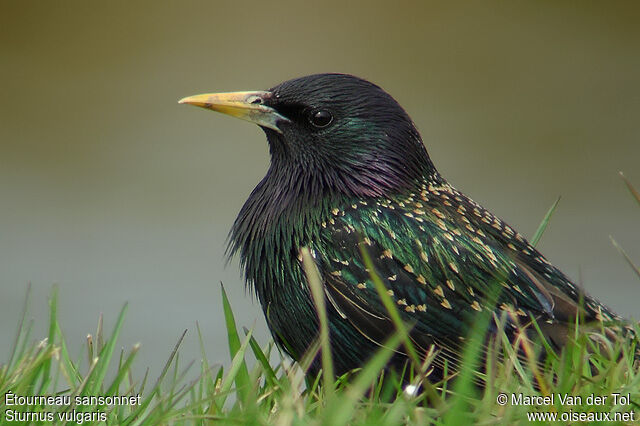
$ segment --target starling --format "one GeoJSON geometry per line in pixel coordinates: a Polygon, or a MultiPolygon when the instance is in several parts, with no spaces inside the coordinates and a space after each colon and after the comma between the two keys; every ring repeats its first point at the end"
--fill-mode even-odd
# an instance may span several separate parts
{"type": "MultiPolygon", "coordinates": [[[[275,341],[298,361],[318,336],[319,323],[301,261],[301,248],[307,247],[319,270],[326,296],[332,354],[337,375],[362,366],[396,329],[373,284],[372,274],[379,275],[404,320],[412,324],[411,337],[423,355],[432,345],[439,351],[433,365],[441,371],[445,361],[456,367],[467,333],[482,311],[507,319],[503,329],[511,336],[534,318],[548,341],[559,349],[566,343],[571,323],[579,313],[587,323],[618,322],[616,314],[581,290],[567,276],[547,261],[521,234],[448,183],[435,168],[414,124],[402,107],[379,86],[358,77],[342,74],[317,74],[289,80],[266,91],[207,94],[188,97],[179,101],[224,113],[259,125],[266,134],[271,157],[269,170],[250,195],[230,231],[228,253],[238,254],[247,283],[255,289],[275,341]],[[494,299],[489,298],[489,288],[496,281],[501,289],[494,299]],[[365,248],[376,270],[368,270],[361,247],[365,248]]],[[[406,359],[401,350],[391,361],[398,368],[406,359]]],[[[317,373],[321,366],[316,358],[310,372],[317,373]]],[[[497,333],[497,324],[492,321],[488,333],[497,333]]]]}

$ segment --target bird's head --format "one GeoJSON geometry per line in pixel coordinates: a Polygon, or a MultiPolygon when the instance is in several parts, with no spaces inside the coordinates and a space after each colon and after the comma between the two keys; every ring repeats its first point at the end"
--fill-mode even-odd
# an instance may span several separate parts
{"type": "Polygon", "coordinates": [[[272,160],[270,172],[284,180],[298,179],[309,180],[309,184],[355,196],[377,196],[408,187],[421,179],[437,175],[430,161],[416,128],[403,108],[388,94],[375,84],[354,76],[342,74],[317,74],[286,81],[266,91],[205,94],[184,98],[180,102],[207,108],[253,122],[263,128],[269,141],[272,160]]]}

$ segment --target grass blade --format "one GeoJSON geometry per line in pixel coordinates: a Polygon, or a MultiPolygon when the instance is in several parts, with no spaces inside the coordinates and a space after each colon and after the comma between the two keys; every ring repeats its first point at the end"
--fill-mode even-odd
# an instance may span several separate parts
{"type": "MultiPolygon", "coordinates": [[[[253,352],[255,357],[262,367],[265,374],[265,378],[267,382],[272,386],[276,386],[277,382],[277,377],[275,372],[271,366],[267,357],[262,350],[254,337],[252,337],[249,343],[253,352]]],[[[244,328],[245,336],[248,335],[249,331],[247,328],[244,328]]]]}
{"type": "Polygon", "coordinates": [[[624,176],[622,172],[618,172],[625,183],[629,191],[639,204],[640,204],[640,193],[634,188],[629,180],[624,176]]]}
{"type": "Polygon", "coordinates": [[[357,407],[357,403],[369,388],[376,380],[381,371],[394,354],[397,348],[404,342],[405,338],[400,332],[396,332],[391,338],[384,343],[358,374],[356,378],[348,388],[343,398],[334,399],[335,403],[327,408],[326,412],[330,425],[341,425],[348,424],[351,419],[357,407]]]}
{"type": "MultiPolygon", "coordinates": [[[[237,351],[236,351],[229,369],[226,376],[223,380],[220,390],[220,394],[225,395],[230,391],[232,382],[236,382],[236,389],[239,394],[240,390],[238,387],[238,376],[244,369],[246,372],[246,363],[244,359],[244,356],[250,340],[252,336],[252,330],[249,330],[249,332],[237,351]]],[[[247,382],[248,380],[248,371],[247,373],[247,382]]],[[[246,392],[249,389],[245,389],[246,392]]]]}
{"type": "MultiPolygon", "coordinates": [[[[402,319],[396,305],[388,294],[387,289],[381,279],[377,274],[372,272],[370,276],[373,282],[377,292],[385,308],[389,314],[396,330],[400,335],[403,340],[403,344],[412,363],[415,369],[421,376],[425,374],[428,367],[428,363],[421,362],[420,358],[414,346],[409,334],[409,330],[402,319]]],[[[441,398],[437,394],[434,387],[428,380],[423,380],[423,386],[427,395],[433,406],[439,409],[444,409],[444,404],[441,398]]],[[[367,250],[364,244],[360,244],[360,250],[366,267],[371,271],[375,271],[375,267],[367,250]]]]}
{"type": "MultiPolygon", "coordinates": [[[[237,355],[242,347],[237,330],[235,319],[224,287],[221,282],[222,300],[227,332],[230,355],[231,359],[235,360],[237,355]]],[[[247,401],[247,398],[250,387],[250,382],[248,370],[246,363],[243,358],[241,363],[236,367],[238,370],[235,379],[237,391],[242,402],[247,401]]]]}
{"type": "MultiPolygon", "coordinates": [[[[483,358],[484,344],[486,338],[486,334],[491,322],[494,319],[492,310],[484,309],[480,313],[475,316],[475,321],[466,340],[461,359],[459,375],[453,386],[453,393],[457,395],[443,419],[445,424],[471,424],[468,417],[470,413],[470,401],[476,400],[478,391],[475,380],[480,362],[483,358]]],[[[501,291],[499,281],[494,281],[488,288],[485,301],[481,306],[495,306],[501,291]]]]}
{"type": "Polygon", "coordinates": [[[125,303],[118,317],[111,336],[98,355],[98,361],[92,375],[89,379],[88,384],[85,388],[83,395],[95,395],[100,393],[102,384],[106,375],[115,348],[116,342],[121,330],[128,307],[128,304],[125,303]]]}
{"type": "Polygon", "coordinates": [[[534,234],[530,241],[531,245],[535,247],[539,241],[547,227],[549,222],[552,215],[556,209],[560,200],[559,196],[547,212],[545,216],[534,234]]]}
{"type": "MultiPolygon", "coordinates": [[[[53,345],[55,341],[56,332],[57,318],[57,306],[58,286],[54,284],[53,288],[52,293],[49,304],[50,306],[50,319],[48,337],[48,342],[53,345]]],[[[51,360],[50,358],[45,361],[43,365],[42,376],[42,381],[38,392],[42,395],[49,385],[50,377],[51,360]]]]}
{"type": "Polygon", "coordinates": [[[619,246],[617,242],[610,235],[610,238],[614,246],[623,256],[627,262],[635,272],[638,276],[640,279],[640,268],[634,264],[630,257],[627,254],[621,246],[619,246]]]}
{"type": "Polygon", "coordinates": [[[201,353],[202,359],[202,364],[203,379],[201,383],[205,385],[208,391],[212,392],[215,388],[215,384],[212,377],[209,373],[211,369],[208,362],[206,353],[205,346],[200,327],[197,321],[196,324],[201,353]]]}
{"type": "MultiPolygon", "coordinates": [[[[378,275],[372,272],[370,276],[373,282],[377,292],[395,327],[402,339],[408,354],[415,366],[419,366],[421,364],[420,359],[414,346],[409,337],[409,332],[398,311],[393,301],[387,292],[388,290],[378,275]]],[[[366,267],[371,271],[375,271],[375,267],[364,245],[360,245],[360,250],[366,267]]]]}
{"type": "Polygon", "coordinates": [[[322,364],[325,392],[332,392],[334,383],[334,372],[329,335],[329,326],[326,308],[324,291],[320,274],[308,248],[304,246],[301,250],[303,265],[318,316],[320,325],[321,360],[322,364]]]}
{"type": "MultiPolygon", "coordinates": [[[[160,386],[169,369],[175,358],[179,348],[182,343],[187,332],[187,330],[185,329],[173,349],[160,375],[156,381],[148,396],[143,401],[135,410],[127,421],[120,423],[125,426],[137,420],[152,402],[155,395],[160,395],[160,386]]],[[[147,375],[146,373],[140,391],[141,393],[147,378],[147,375]]]]}
{"type": "Polygon", "coordinates": [[[134,359],[140,347],[140,343],[136,343],[133,347],[130,353],[124,362],[120,366],[117,374],[111,385],[106,392],[105,395],[115,395],[118,391],[121,383],[129,372],[134,359]]]}

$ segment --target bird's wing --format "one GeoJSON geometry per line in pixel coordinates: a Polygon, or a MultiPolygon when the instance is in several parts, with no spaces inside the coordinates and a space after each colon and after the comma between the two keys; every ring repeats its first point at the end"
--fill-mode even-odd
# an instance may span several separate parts
{"type": "Polygon", "coordinates": [[[540,255],[523,240],[521,244],[514,236],[513,243],[499,240],[485,227],[485,231],[473,220],[463,221],[464,215],[453,215],[439,200],[438,207],[431,207],[428,200],[417,200],[414,194],[403,200],[382,200],[355,203],[342,209],[334,209],[331,219],[324,223],[317,251],[323,255],[316,259],[331,302],[340,313],[368,338],[379,343],[395,329],[373,286],[371,273],[379,275],[406,321],[414,324],[412,338],[423,349],[433,343],[455,355],[459,352],[461,342],[479,312],[487,310],[501,315],[500,311],[508,311],[506,328],[515,331],[520,323],[529,323],[532,315],[540,323],[554,323],[558,314],[567,318],[575,317],[579,297],[561,286],[573,286],[561,273],[544,262],[531,262],[518,248],[517,244],[528,247],[531,257],[540,255]],[[367,270],[360,246],[364,247],[374,266],[374,271],[367,270]],[[499,286],[498,296],[491,304],[488,299],[491,285],[499,286]]]}

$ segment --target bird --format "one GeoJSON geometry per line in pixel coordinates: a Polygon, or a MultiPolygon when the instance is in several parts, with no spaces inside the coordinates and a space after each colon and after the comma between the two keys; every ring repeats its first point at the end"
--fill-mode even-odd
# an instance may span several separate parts
{"type": "MultiPolygon", "coordinates": [[[[484,312],[504,322],[491,321],[487,333],[496,335],[501,327],[510,338],[535,320],[541,333],[552,347],[560,349],[567,343],[572,323],[578,315],[585,324],[618,324],[620,317],[590,295],[552,264],[515,229],[452,186],[434,166],[414,122],[394,98],[376,84],[350,74],[326,73],[294,78],[263,91],[212,93],[185,97],[178,102],[205,108],[258,124],[265,133],[270,153],[270,167],[243,205],[231,229],[228,244],[228,257],[238,256],[246,283],[254,289],[275,342],[298,362],[309,349],[319,334],[319,322],[300,252],[308,249],[320,276],[326,301],[331,351],[336,375],[341,375],[363,366],[397,329],[374,286],[374,275],[380,278],[403,321],[411,324],[410,336],[423,358],[432,347],[437,352],[431,371],[435,380],[443,378],[444,367],[459,368],[462,350],[472,326],[484,312]],[[492,285],[499,288],[494,298],[490,298],[492,285]]],[[[400,369],[407,361],[406,351],[398,350],[388,368],[400,369]]],[[[322,368],[317,356],[308,371],[316,375],[322,368]]]]}

